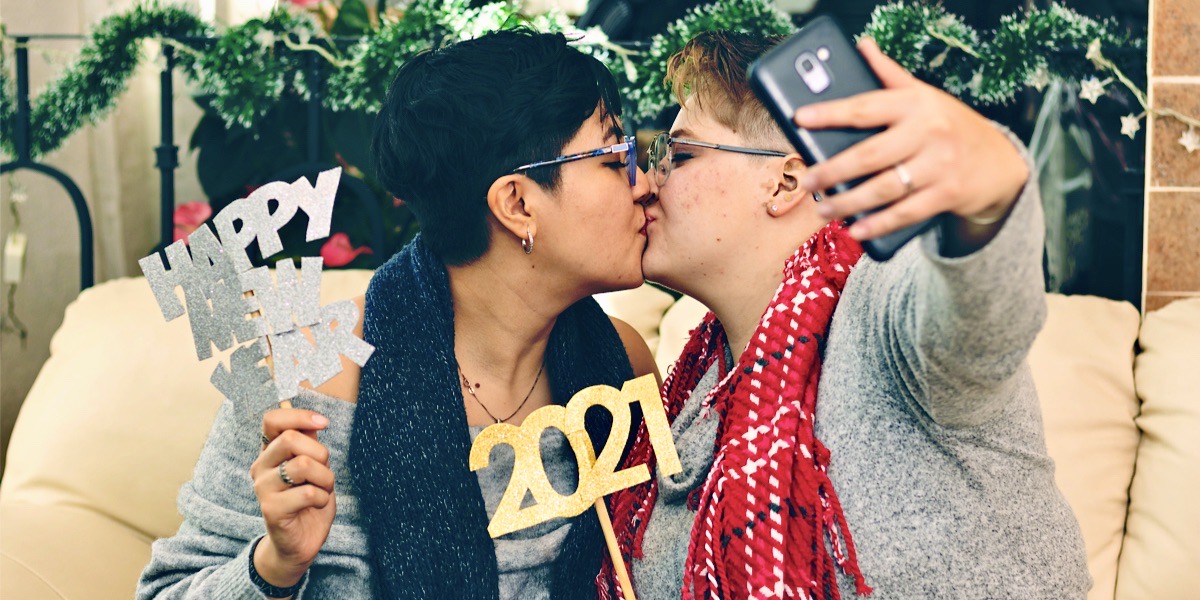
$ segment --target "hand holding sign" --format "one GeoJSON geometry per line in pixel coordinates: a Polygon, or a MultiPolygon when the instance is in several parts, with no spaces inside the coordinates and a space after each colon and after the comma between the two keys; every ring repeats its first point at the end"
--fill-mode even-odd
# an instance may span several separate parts
{"type": "Polygon", "coordinates": [[[263,419],[263,450],[249,469],[268,534],[256,545],[252,564],[264,580],[278,587],[291,587],[303,577],[328,537],[336,510],[333,473],[329,467],[329,453],[315,433],[329,422],[315,413],[293,409],[287,399],[295,397],[303,380],[316,387],[341,372],[340,353],[362,367],[374,349],[353,333],[361,314],[353,300],[320,306],[321,258],[304,257],[298,272],[291,258],[277,261],[274,279],[266,267],[253,268],[245,250],[255,241],[264,260],[283,250],[278,231],[300,210],[308,217],[306,240],[311,241],[327,236],[341,169],[322,171],[314,188],[305,178],[267,184],[222,210],[213,220],[220,237],[206,224],[165,249],[169,270],[155,254],[139,260],[163,315],[169,322],[187,312],[198,359],[210,359],[214,345],[222,351],[241,343],[230,355],[229,366],[217,363],[210,381],[235,405],[257,416],[278,402],[283,410],[270,411],[263,419]],[[274,371],[262,361],[272,356],[274,371]],[[176,288],[182,288],[184,303],[176,296],[176,288]]]}
{"type": "Polygon", "coordinates": [[[602,385],[593,386],[580,391],[564,406],[552,405],[541,408],[529,415],[520,426],[503,423],[490,426],[478,435],[473,444],[469,460],[470,470],[476,471],[487,467],[492,448],[504,443],[513,447],[515,459],[512,478],[488,527],[489,534],[494,538],[557,518],[569,518],[581,514],[591,506],[596,506],[626,597],[633,600],[633,594],[619,554],[603,500],[604,496],[648,481],[651,475],[646,464],[617,471],[626,437],[632,424],[630,404],[639,403],[661,475],[674,475],[682,470],[656,380],[652,374],[625,382],[621,390],[602,385]],[[578,484],[574,494],[562,496],[550,484],[542,459],[540,441],[544,430],[552,427],[561,430],[566,436],[574,453],[579,470],[578,484]],[[602,406],[612,414],[614,423],[598,458],[585,428],[585,415],[592,406],[602,406]],[[521,504],[528,492],[536,503],[522,510],[521,504]]]}

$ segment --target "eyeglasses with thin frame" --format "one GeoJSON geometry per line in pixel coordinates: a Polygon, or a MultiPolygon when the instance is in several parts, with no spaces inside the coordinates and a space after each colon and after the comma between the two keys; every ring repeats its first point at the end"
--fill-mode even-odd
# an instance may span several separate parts
{"type": "MultiPolygon", "coordinates": [[[[674,145],[686,145],[743,154],[760,156],[783,157],[788,155],[780,151],[711,143],[702,141],[671,137],[668,132],[662,132],[655,136],[648,149],[648,163],[649,171],[654,174],[656,184],[660,187],[664,185],[673,169],[674,145]]],[[[821,201],[820,194],[813,192],[814,200],[821,201]]]]}
{"type": "Polygon", "coordinates": [[[560,156],[550,160],[535,162],[517,167],[511,172],[518,173],[531,169],[576,161],[599,156],[624,152],[625,156],[623,162],[626,169],[630,186],[636,187],[637,165],[637,145],[635,136],[624,136],[622,142],[610,146],[568,155],[560,156]]]}

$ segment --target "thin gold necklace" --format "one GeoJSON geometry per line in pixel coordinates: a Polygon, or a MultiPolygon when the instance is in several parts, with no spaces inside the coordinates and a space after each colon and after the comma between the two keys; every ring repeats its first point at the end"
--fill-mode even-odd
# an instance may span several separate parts
{"type": "Polygon", "coordinates": [[[544,368],[544,362],[543,362],[528,393],[513,413],[502,419],[492,414],[485,404],[478,397],[475,390],[482,386],[477,383],[472,384],[460,367],[458,369],[460,374],[462,384],[467,391],[491,418],[498,424],[505,422],[511,419],[518,414],[528,401],[537,385],[544,368]]]}

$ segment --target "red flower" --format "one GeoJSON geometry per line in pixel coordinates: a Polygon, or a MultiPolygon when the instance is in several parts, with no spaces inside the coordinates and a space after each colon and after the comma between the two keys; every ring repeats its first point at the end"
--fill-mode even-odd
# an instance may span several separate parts
{"type": "Polygon", "coordinates": [[[326,266],[333,267],[341,267],[347,265],[361,254],[373,254],[372,250],[366,246],[356,248],[351,245],[348,235],[341,232],[332,235],[321,247],[320,254],[326,266]]]}
{"type": "Polygon", "coordinates": [[[301,8],[312,8],[320,5],[323,0],[289,0],[292,5],[301,8]]]}
{"type": "Polygon", "coordinates": [[[186,241],[187,236],[201,226],[212,214],[212,207],[205,202],[193,201],[176,206],[173,216],[174,230],[174,241],[182,240],[186,241]]]}

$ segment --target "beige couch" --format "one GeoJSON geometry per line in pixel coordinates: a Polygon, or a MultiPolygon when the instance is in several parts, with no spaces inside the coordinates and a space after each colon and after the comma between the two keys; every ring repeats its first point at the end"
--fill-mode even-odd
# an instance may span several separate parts
{"type": "MultiPolygon", "coordinates": [[[[113,280],[85,292],[70,307],[51,347],[51,356],[28,396],[15,427],[0,495],[0,599],[129,599],[154,538],[173,534],[179,524],[174,495],[189,475],[222,397],[207,381],[214,363],[196,361],[185,321],[163,322],[144,279],[113,280]]],[[[1058,481],[1082,523],[1095,585],[1091,599],[1163,600],[1200,598],[1200,301],[1177,302],[1148,316],[1143,324],[1132,306],[1095,298],[1051,296],[1049,320],[1030,357],[1043,402],[1049,447],[1058,464],[1058,481]]],[[[674,304],[668,295],[648,287],[601,297],[604,307],[640,329],[655,349],[662,369],[678,354],[688,329],[696,323],[703,309],[689,299],[674,304]]],[[[369,272],[326,272],[323,302],[363,292],[369,272]]]]}

